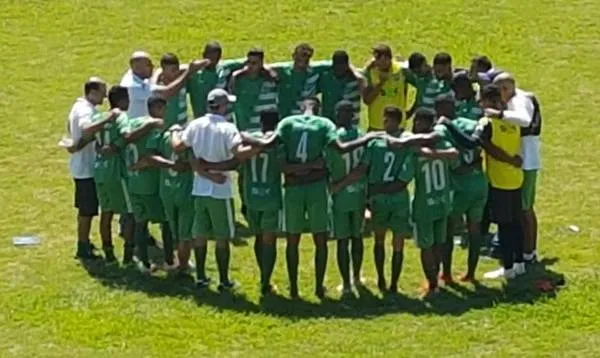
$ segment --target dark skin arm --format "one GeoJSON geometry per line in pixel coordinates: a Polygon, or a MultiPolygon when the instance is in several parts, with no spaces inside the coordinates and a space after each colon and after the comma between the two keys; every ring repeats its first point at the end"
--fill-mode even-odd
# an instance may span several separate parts
{"type": "Polygon", "coordinates": [[[365,135],[356,139],[351,141],[343,142],[338,139],[331,143],[330,145],[340,153],[347,153],[352,151],[357,148],[364,146],[370,141],[377,138],[384,136],[386,134],[383,132],[370,132],[365,135]]]}
{"type": "Polygon", "coordinates": [[[91,137],[81,137],[79,141],[75,143],[71,146],[67,148],[66,148],[68,152],[72,154],[81,150],[90,143],[94,141],[94,137],[93,136],[91,137]]]}
{"type": "Polygon", "coordinates": [[[458,150],[454,148],[444,149],[434,149],[427,147],[419,148],[419,155],[431,159],[438,159],[453,160],[457,158],[459,154],[458,150]]]}
{"type": "Polygon", "coordinates": [[[327,171],[324,169],[319,169],[317,170],[311,170],[308,174],[300,176],[296,175],[289,175],[285,177],[285,182],[287,186],[301,185],[313,183],[324,179],[327,175],[327,171]]]}
{"type": "Polygon", "coordinates": [[[440,139],[440,135],[436,132],[431,132],[429,133],[425,133],[415,134],[401,138],[397,138],[390,136],[386,136],[387,142],[389,147],[394,148],[401,148],[409,146],[430,146],[436,143],[440,139]]]}
{"type": "Polygon", "coordinates": [[[233,158],[229,160],[221,162],[209,162],[204,160],[200,158],[196,158],[191,161],[195,161],[195,165],[200,168],[204,169],[206,171],[231,171],[236,169],[242,161],[236,158],[233,158]]]}
{"type": "Polygon", "coordinates": [[[240,132],[244,144],[254,147],[265,148],[263,149],[269,148],[278,143],[278,137],[274,134],[266,138],[256,137],[244,132],[240,132]]]}
{"type": "Polygon", "coordinates": [[[149,155],[142,158],[140,160],[130,167],[130,170],[140,170],[152,167],[164,169],[170,169],[174,170],[178,172],[183,172],[191,170],[189,163],[177,162],[172,161],[157,154],[152,154],[154,155],[149,155]]]}
{"type": "Polygon", "coordinates": [[[491,156],[497,160],[507,163],[517,168],[521,168],[522,164],[522,159],[519,155],[511,156],[505,152],[505,151],[486,140],[482,141],[482,146],[487,154],[491,156]]]}
{"type": "Polygon", "coordinates": [[[369,185],[368,190],[368,196],[379,194],[390,194],[399,192],[403,190],[407,187],[408,183],[400,180],[398,180],[393,182],[382,184],[369,185]]]}
{"type": "Polygon", "coordinates": [[[152,129],[160,129],[164,127],[164,122],[162,119],[158,119],[152,118],[154,119],[147,120],[143,125],[136,129],[128,133],[123,133],[123,139],[126,144],[134,142],[140,139],[149,133],[152,129]]]}
{"type": "Polygon", "coordinates": [[[287,176],[288,175],[294,175],[299,176],[307,174],[313,170],[318,170],[323,169],[325,165],[325,161],[321,158],[314,161],[305,163],[291,163],[284,160],[280,161],[280,166],[283,174],[287,176]]]}
{"type": "Polygon", "coordinates": [[[201,60],[193,61],[187,68],[182,71],[179,76],[174,81],[167,85],[156,88],[153,92],[162,98],[167,99],[174,96],[178,94],[181,89],[186,83],[189,76],[210,64],[210,60],[206,59],[201,60]]]}
{"type": "Polygon", "coordinates": [[[367,165],[361,163],[361,164],[348,173],[348,175],[338,181],[331,184],[330,187],[332,193],[337,193],[345,187],[353,184],[360,180],[367,172],[368,168],[367,165]]]}
{"type": "Polygon", "coordinates": [[[452,171],[453,174],[458,175],[465,175],[471,173],[472,171],[476,169],[481,168],[481,158],[479,158],[472,163],[464,165],[462,165],[452,171]]]}
{"type": "Polygon", "coordinates": [[[106,124],[115,121],[121,113],[121,111],[117,109],[113,109],[106,118],[102,120],[88,125],[84,127],[82,131],[84,137],[91,137],[97,132],[103,129],[106,124]]]}

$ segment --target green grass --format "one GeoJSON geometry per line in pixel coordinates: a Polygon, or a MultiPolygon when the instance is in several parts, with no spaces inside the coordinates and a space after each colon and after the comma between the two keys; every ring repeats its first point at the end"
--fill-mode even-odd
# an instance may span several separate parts
{"type": "MultiPolygon", "coordinates": [[[[0,118],[3,130],[0,145],[0,226],[3,238],[0,248],[0,355],[25,357],[186,356],[517,356],[600,356],[599,239],[600,194],[597,117],[600,107],[595,97],[600,86],[597,68],[600,55],[600,2],[589,0],[504,0],[486,4],[476,0],[422,1],[245,1],[128,0],[134,11],[126,11],[125,1],[29,0],[3,0],[0,5],[0,51],[4,56],[0,87],[0,118]],[[233,250],[232,274],[243,286],[238,296],[220,296],[213,291],[198,296],[190,285],[176,284],[161,276],[145,280],[135,274],[93,267],[86,269],[72,259],[75,236],[75,212],[72,208],[72,186],[67,167],[67,155],[55,145],[64,132],[66,116],[86,77],[96,74],[115,84],[125,70],[129,53],[143,47],[156,58],[168,50],[187,60],[199,54],[205,41],[218,38],[225,47],[225,57],[240,57],[250,46],[263,46],[270,61],[287,59],[294,44],[304,39],[316,47],[316,58],[327,58],[336,48],[346,48],[359,66],[368,59],[371,44],[388,41],[401,56],[420,49],[430,56],[440,49],[452,53],[457,64],[465,64],[474,53],[488,54],[499,67],[515,72],[520,86],[538,93],[544,112],[543,154],[544,168],[539,184],[537,208],[540,219],[541,253],[548,259],[532,274],[510,287],[484,282],[482,287],[461,286],[447,290],[433,302],[418,301],[416,289],[422,278],[415,245],[409,242],[401,285],[404,295],[394,299],[381,299],[372,284],[356,301],[340,302],[334,288],[340,282],[331,245],[327,281],[331,298],[320,304],[312,294],[312,246],[307,237],[302,245],[301,280],[305,301],[291,303],[285,295],[261,302],[258,296],[257,273],[250,245],[241,244],[233,250]],[[553,296],[541,295],[533,289],[532,278],[565,274],[568,286],[553,296]],[[13,248],[10,237],[28,231],[44,238],[41,246],[33,248],[13,248]],[[571,234],[565,228],[572,223],[582,227],[580,234],[571,234]]],[[[282,242],[274,279],[283,292],[287,288],[282,242]]],[[[365,276],[374,278],[370,238],[367,242],[365,276]]],[[[465,267],[465,254],[458,250],[456,271],[465,267]]],[[[495,263],[483,260],[480,271],[493,268],[495,263]]]]}

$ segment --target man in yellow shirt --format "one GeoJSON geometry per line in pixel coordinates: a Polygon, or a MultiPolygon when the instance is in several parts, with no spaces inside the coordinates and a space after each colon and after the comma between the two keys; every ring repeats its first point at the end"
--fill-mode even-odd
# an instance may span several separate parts
{"type": "Polygon", "coordinates": [[[368,107],[368,130],[383,130],[383,113],[385,108],[389,106],[394,106],[402,109],[404,113],[406,106],[406,88],[405,77],[403,73],[401,63],[393,59],[392,51],[390,47],[386,45],[378,45],[373,48],[373,59],[367,66],[365,70],[366,77],[368,84],[362,93],[364,102],[368,107]]]}

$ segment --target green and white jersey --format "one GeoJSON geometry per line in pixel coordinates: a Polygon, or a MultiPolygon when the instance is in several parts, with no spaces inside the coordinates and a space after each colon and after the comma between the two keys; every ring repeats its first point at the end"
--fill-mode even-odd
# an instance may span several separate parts
{"type": "MultiPolygon", "coordinates": [[[[246,58],[242,59],[238,59],[234,60],[224,61],[219,64],[218,79],[215,87],[227,90],[228,85],[230,80],[233,73],[234,72],[244,67],[245,62],[246,64],[246,58]]],[[[232,122],[235,121],[234,107],[233,103],[228,106],[228,111],[225,116],[227,120],[232,122]]]]}
{"type": "MultiPolygon", "coordinates": [[[[325,152],[326,165],[329,172],[329,178],[331,182],[336,182],[342,179],[346,176],[361,163],[364,147],[355,148],[352,152],[341,154],[334,148],[326,147],[325,152]]],[[[338,192],[332,195],[333,202],[335,210],[344,211],[354,211],[364,208],[366,196],[364,179],[347,186],[338,192]]],[[[342,127],[337,129],[337,137],[343,142],[355,140],[364,134],[356,125],[349,128],[342,127]]]]}
{"type": "MultiPolygon", "coordinates": [[[[160,174],[159,193],[161,197],[168,199],[176,204],[181,204],[188,200],[191,200],[191,196],[193,184],[194,175],[192,171],[180,172],[170,169],[160,169],[160,174]]],[[[192,155],[190,148],[180,154],[173,151],[171,142],[172,132],[168,130],[159,137],[158,150],[161,156],[174,162],[189,162],[192,155]]]]}
{"type": "Polygon", "coordinates": [[[443,94],[450,93],[452,90],[449,82],[442,80],[438,79],[433,75],[426,83],[424,87],[423,94],[421,98],[421,106],[433,109],[435,105],[435,100],[438,96],[443,94]]]}
{"type": "Polygon", "coordinates": [[[294,70],[292,62],[278,63],[271,65],[278,72],[279,82],[279,113],[281,118],[296,114],[300,114],[302,102],[304,98],[317,95],[319,90],[318,85],[319,77],[322,73],[331,68],[331,61],[312,61],[309,67],[304,71],[298,71],[294,70]]]}
{"type": "MultiPolygon", "coordinates": [[[[413,152],[408,148],[397,149],[388,147],[386,140],[383,138],[378,138],[370,141],[366,148],[362,161],[368,168],[367,175],[368,184],[373,185],[387,184],[398,180],[409,181],[403,174],[403,165],[407,156],[413,152]]],[[[393,136],[397,137],[402,137],[410,135],[408,132],[400,131],[393,136]]]]}
{"type": "MultiPolygon", "coordinates": [[[[415,178],[415,189],[412,207],[412,214],[414,222],[431,222],[448,216],[451,210],[451,193],[450,170],[451,160],[431,159],[423,157],[415,152],[407,157],[406,166],[407,177],[415,178]]],[[[434,147],[437,149],[443,149],[452,148],[451,143],[444,141],[438,141],[434,147]]]]}
{"type": "MultiPolygon", "coordinates": [[[[119,153],[110,154],[105,156],[96,152],[94,167],[94,180],[98,183],[104,183],[113,181],[118,182],[124,177],[125,171],[123,159],[119,153]]],[[[128,118],[126,113],[122,113],[114,122],[110,122],[104,125],[103,129],[95,133],[95,139],[97,146],[101,147],[110,145],[116,147],[119,152],[124,148],[124,143],[120,134],[119,127],[127,122],[128,118]]],[[[99,112],[92,114],[91,121],[92,123],[104,120],[106,114],[99,112]]]]}
{"type": "MultiPolygon", "coordinates": [[[[148,168],[137,171],[128,171],[128,185],[130,193],[142,195],[154,195],[158,194],[159,184],[159,168],[148,168]]],[[[125,161],[128,168],[137,162],[138,160],[147,155],[153,154],[158,152],[158,146],[162,132],[158,129],[154,129],[137,141],[130,143],[125,147],[125,161]]],[[[142,126],[149,117],[139,117],[128,120],[126,125],[120,128],[120,133],[123,134],[134,130],[142,126]]]]}
{"type": "MultiPolygon", "coordinates": [[[[484,190],[487,186],[487,177],[484,172],[481,165],[477,165],[468,174],[456,175],[451,173],[453,190],[458,191],[475,191],[484,190]]],[[[457,144],[447,127],[443,125],[436,125],[434,130],[441,135],[442,139],[451,144],[459,150],[459,156],[458,160],[452,163],[451,168],[455,169],[462,166],[472,166],[475,161],[480,161],[482,153],[481,148],[467,149],[462,147],[457,144]]],[[[458,117],[451,121],[463,132],[468,135],[472,135],[475,131],[478,125],[478,121],[458,117]]]]}
{"type": "MultiPolygon", "coordinates": [[[[260,153],[244,163],[241,167],[242,177],[244,181],[243,190],[243,201],[249,209],[259,211],[275,211],[281,208],[282,201],[281,184],[281,170],[278,158],[278,148],[276,147],[260,153]]],[[[264,136],[263,132],[259,131],[251,132],[252,136],[260,137],[264,136]]]]}
{"type": "Polygon", "coordinates": [[[327,118],[335,121],[335,107],[337,103],[343,100],[346,100],[352,103],[355,115],[355,121],[359,120],[361,101],[361,96],[359,82],[357,78],[352,75],[340,77],[336,77],[332,69],[327,69],[319,76],[318,90],[322,95],[322,115],[327,118]]]}
{"type": "Polygon", "coordinates": [[[260,113],[265,110],[277,108],[278,91],[276,82],[267,80],[262,76],[241,75],[235,78],[235,88],[232,89],[233,94],[237,96],[237,100],[233,105],[236,126],[240,131],[255,130],[260,129],[260,113]]]}
{"type": "Polygon", "coordinates": [[[165,111],[165,126],[166,130],[175,124],[183,125],[188,121],[187,108],[187,91],[186,87],[182,87],[178,93],[168,99],[165,111]]]}
{"type": "Polygon", "coordinates": [[[335,141],[337,137],[336,126],[328,119],[320,116],[302,115],[293,115],[285,118],[279,123],[276,132],[283,146],[281,146],[285,160],[290,163],[305,163],[317,160],[323,157],[323,153],[326,146],[335,141]]]}
{"type": "Polygon", "coordinates": [[[473,99],[456,101],[456,116],[465,118],[477,121],[483,116],[483,110],[480,106],[476,98],[471,98],[473,99]]]}
{"type": "Polygon", "coordinates": [[[433,79],[433,74],[430,73],[424,76],[417,75],[416,73],[408,69],[403,69],[404,77],[405,75],[406,82],[415,87],[416,91],[415,104],[414,103],[415,108],[419,108],[423,103],[423,99],[427,86],[433,79]]]}

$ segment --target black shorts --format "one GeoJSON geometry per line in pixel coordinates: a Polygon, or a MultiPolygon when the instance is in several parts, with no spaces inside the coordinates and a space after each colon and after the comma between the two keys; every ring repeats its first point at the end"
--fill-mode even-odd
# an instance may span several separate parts
{"type": "Polygon", "coordinates": [[[79,216],[90,217],[98,215],[98,210],[99,204],[97,196],[96,187],[94,180],[95,179],[90,178],[86,179],[74,179],[75,185],[75,197],[74,206],[79,209],[79,216]]]}
{"type": "Polygon", "coordinates": [[[490,221],[497,223],[516,223],[520,221],[522,216],[522,194],[521,189],[511,190],[506,190],[490,187],[488,194],[488,203],[487,203],[490,221]]]}

